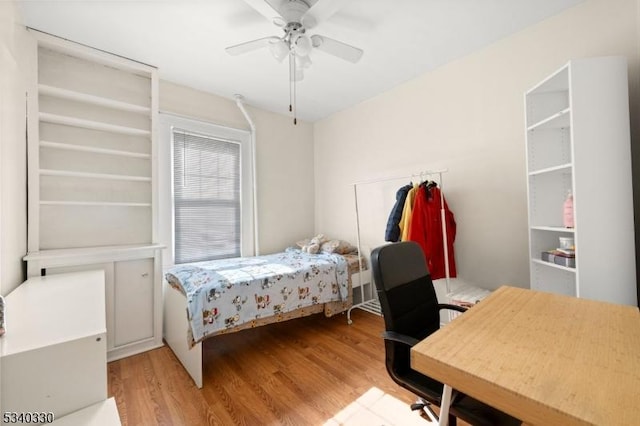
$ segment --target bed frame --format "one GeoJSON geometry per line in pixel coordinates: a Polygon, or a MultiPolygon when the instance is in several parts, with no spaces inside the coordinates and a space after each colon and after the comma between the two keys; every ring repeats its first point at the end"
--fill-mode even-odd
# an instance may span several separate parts
{"type": "Polygon", "coordinates": [[[193,380],[198,388],[202,388],[203,384],[202,373],[202,342],[198,343],[192,348],[189,347],[189,338],[187,332],[190,326],[186,312],[187,301],[184,295],[170,286],[164,279],[163,282],[164,303],[163,316],[163,320],[164,338],[167,343],[193,380]]]}
{"type": "MultiPolygon", "coordinates": [[[[163,278],[163,296],[164,301],[163,316],[164,339],[195,383],[198,388],[202,388],[203,384],[202,370],[203,350],[201,341],[191,346],[190,325],[186,314],[187,303],[185,295],[173,287],[163,278]]],[[[348,301],[338,301],[309,306],[284,313],[264,318],[246,323],[208,335],[207,338],[222,334],[226,334],[273,323],[306,316],[322,312],[328,317],[347,311],[353,305],[352,274],[359,271],[359,263],[357,255],[345,255],[348,262],[348,301]]],[[[365,264],[362,269],[367,269],[365,264]]]]}

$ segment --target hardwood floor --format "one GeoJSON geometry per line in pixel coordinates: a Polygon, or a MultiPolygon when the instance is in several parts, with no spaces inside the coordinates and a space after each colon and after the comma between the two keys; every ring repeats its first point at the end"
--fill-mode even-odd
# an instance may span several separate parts
{"type": "Polygon", "coordinates": [[[407,414],[428,425],[407,407],[416,399],[412,394],[396,385],[388,376],[384,364],[384,347],[380,334],[383,329],[383,318],[355,309],[352,314],[353,324],[347,326],[345,314],[327,318],[320,314],[208,339],[204,345],[204,387],[199,391],[167,346],[108,364],[109,396],[115,397],[123,425],[297,425],[350,424],[343,421],[355,405],[361,406],[364,400],[386,394],[385,398],[393,400],[394,409],[385,409],[386,424],[406,424],[407,414]],[[399,401],[407,405],[398,408],[399,401]]]}

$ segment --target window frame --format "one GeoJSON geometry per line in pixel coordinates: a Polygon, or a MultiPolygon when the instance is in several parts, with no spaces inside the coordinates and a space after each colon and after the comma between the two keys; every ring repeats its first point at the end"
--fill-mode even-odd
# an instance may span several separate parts
{"type": "Polygon", "coordinates": [[[240,147],[240,218],[240,256],[250,256],[254,255],[253,172],[251,135],[249,131],[231,128],[196,119],[179,116],[167,113],[160,113],[160,148],[158,154],[160,158],[160,192],[159,196],[160,208],[160,229],[161,239],[167,246],[163,256],[163,264],[165,268],[175,265],[175,223],[174,160],[174,130],[180,130],[225,142],[237,143],[240,147]]]}

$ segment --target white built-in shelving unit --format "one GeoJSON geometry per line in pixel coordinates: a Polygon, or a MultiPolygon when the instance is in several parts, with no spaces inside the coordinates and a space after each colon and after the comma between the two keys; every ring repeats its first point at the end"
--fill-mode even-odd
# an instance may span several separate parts
{"type": "Polygon", "coordinates": [[[105,270],[107,314],[107,347],[109,359],[115,359],[161,345],[161,245],[157,244],[157,170],[155,132],[158,111],[157,70],[153,67],[32,30],[36,43],[37,70],[28,111],[28,239],[27,270],[29,276],[93,269],[105,270]]]}
{"type": "Polygon", "coordinates": [[[627,59],[620,57],[574,59],[525,93],[526,125],[526,149],[529,229],[530,283],[532,289],[624,304],[636,305],[636,286],[635,256],[627,76],[627,59]],[[573,237],[576,248],[576,268],[566,267],[541,260],[541,252],[559,247],[559,237],[573,237]],[[564,228],[563,223],[563,204],[570,190],[574,196],[574,228],[564,228]]]}

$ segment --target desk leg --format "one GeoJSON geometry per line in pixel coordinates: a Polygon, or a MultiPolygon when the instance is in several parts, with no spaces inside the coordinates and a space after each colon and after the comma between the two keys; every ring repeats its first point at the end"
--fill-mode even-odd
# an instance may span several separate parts
{"type": "Polygon", "coordinates": [[[451,386],[445,384],[443,388],[443,394],[441,402],[440,411],[439,422],[439,426],[448,426],[449,409],[451,402],[452,390],[451,386]]]}

